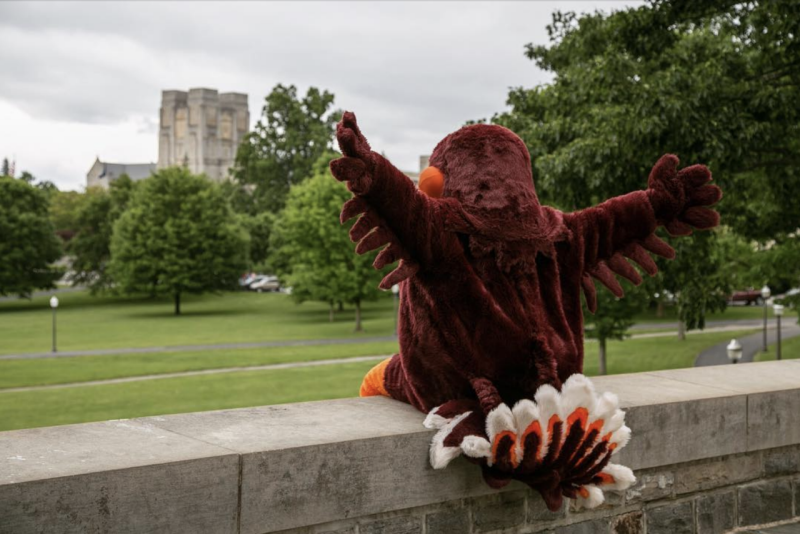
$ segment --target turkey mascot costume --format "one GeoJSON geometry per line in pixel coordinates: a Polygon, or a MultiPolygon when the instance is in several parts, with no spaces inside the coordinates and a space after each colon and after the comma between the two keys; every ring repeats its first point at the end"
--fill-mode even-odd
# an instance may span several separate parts
{"type": "Polygon", "coordinates": [[[345,182],[354,196],[343,205],[341,221],[360,216],[349,233],[359,254],[387,245],[375,258],[376,269],[399,260],[399,264],[379,285],[384,289],[400,284],[399,353],[379,364],[367,374],[361,387],[361,396],[383,395],[409,404],[427,414],[424,425],[438,430],[431,443],[430,458],[433,468],[443,468],[460,454],[481,466],[486,483],[497,489],[516,479],[539,491],[550,510],[557,510],[566,496],[591,509],[604,501],[603,490],[624,490],[636,480],[629,468],[610,462],[631,437],[615,394],[597,392],[583,374],[583,322],[580,295],[583,291],[589,311],[596,311],[595,278],[620,298],[623,292],[615,273],[638,285],[642,279],[626,258],[634,261],[651,277],[658,271],[648,252],[672,259],[675,251],[653,233],[662,224],[672,236],[717,226],[719,215],[707,207],[721,199],[721,189],[709,183],[712,174],[700,164],[678,170],[678,157],[666,154],[653,166],[646,188],[570,214],[538,204],[528,149],[519,137],[504,127],[481,124],[464,127],[444,138],[433,151],[429,167],[421,173],[419,187],[381,155],[371,150],[352,113],[346,112],[337,127],[337,137],[343,156],[330,164],[334,178],[345,182]]]}

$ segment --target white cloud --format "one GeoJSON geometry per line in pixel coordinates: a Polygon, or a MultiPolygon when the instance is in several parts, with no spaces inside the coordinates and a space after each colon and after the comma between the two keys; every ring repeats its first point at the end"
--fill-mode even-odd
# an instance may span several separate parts
{"type": "Polygon", "coordinates": [[[400,168],[415,169],[419,153],[429,153],[438,140],[468,120],[487,117],[503,109],[509,86],[532,86],[549,78],[522,55],[527,42],[545,43],[550,14],[557,8],[582,11],[625,8],[626,2],[491,2],[264,2],[114,2],[0,3],[0,62],[5,68],[0,80],[0,156],[17,154],[18,169],[24,168],[62,188],[79,188],[96,154],[109,161],[153,161],[158,157],[155,131],[161,90],[206,87],[249,93],[252,120],[258,116],[263,98],[276,83],[296,84],[301,91],[312,85],[334,92],[338,108],[355,110],[374,148],[387,153],[400,168]]]}

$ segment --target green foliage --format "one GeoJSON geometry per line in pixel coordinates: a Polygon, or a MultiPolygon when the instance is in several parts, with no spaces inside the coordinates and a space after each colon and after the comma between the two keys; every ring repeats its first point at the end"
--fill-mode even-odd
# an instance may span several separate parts
{"type": "Polygon", "coordinates": [[[0,176],[9,176],[10,172],[10,168],[8,159],[7,158],[3,158],[2,162],[2,166],[0,168],[0,176]]]}
{"type": "Polygon", "coordinates": [[[77,231],[78,225],[78,217],[83,205],[87,199],[87,194],[82,193],[75,191],[58,191],[57,189],[49,193],[50,200],[49,204],[50,217],[56,232],[60,235],[65,235],[70,237],[77,231]]]}
{"type": "Polygon", "coordinates": [[[270,238],[275,221],[276,215],[269,212],[263,212],[256,215],[242,215],[241,218],[243,224],[249,234],[250,238],[249,258],[252,265],[264,264],[269,256],[269,248],[270,238]]]}
{"type": "Polygon", "coordinates": [[[180,314],[180,296],[184,293],[198,293],[235,288],[240,274],[245,270],[247,263],[248,238],[229,206],[220,188],[203,176],[192,175],[186,168],[175,167],[162,170],[137,185],[126,210],[114,224],[110,250],[111,254],[110,271],[118,289],[125,293],[146,293],[150,295],[169,295],[175,298],[175,314],[180,314]]]}
{"type": "Polygon", "coordinates": [[[334,94],[310,87],[303,98],[298,96],[296,87],[278,84],[266,98],[261,117],[254,129],[245,139],[238,149],[233,175],[240,184],[253,186],[254,204],[251,208],[253,213],[266,210],[275,213],[283,207],[290,187],[311,176],[311,165],[327,150],[331,148],[337,114],[330,113],[334,100],[334,94]]]}
{"type": "MultiPolygon", "coordinates": [[[[609,15],[556,13],[548,27],[551,43],[547,46],[528,45],[526,53],[538,66],[555,74],[552,84],[511,90],[508,101],[512,111],[494,116],[494,121],[519,132],[531,150],[537,185],[542,198],[569,211],[644,187],[651,166],[664,152],[679,154],[684,165],[700,162],[709,165],[726,194],[719,207],[723,222],[748,240],[794,242],[800,211],[800,130],[800,87],[800,49],[793,38],[800,29],[800,4],[767,1],[732,4],[719,1],[692,3],[676,1],[656,1],[609,15]]],[[[725,249],[716,238],[705,236],[675,240],[679,258],[673,263],[661,263],[663,288],[677,294],[681,321],[702,327],[705,312],[724,306],[724,293],[735,284],[734,275],[726,266],[725,249]]]]}
{"type": "Polygon", "coordinates": [[[0,179],[0,257],[0,295],[16,294],[28,297],[34,289],[54,287],[54,282],[64,273],[50,265],[61,257],[61,248],[48,215],[48,200],[46,194],[25,181],[2,175],[0,179]]]}
{"type": "Polygon", "coordinates": [[[612,339],[621,340],[629,336],[628,330],[635,322],[634,318],[648,304],[648,297],[646,287],[635,287],[624,281],[625,296],[621,299],[616,298],[610,291],[601,284],[595,283],[598,305],[595,314],[590,313],[584,308],[585,328],[585,337],[598,339],[599,373],[606,374],[606,351],[607,341],[612,339]]]}
{"type": "Polygon", "coordinates": [[[109,191],[93,188],[84,193],[86,198],[78,213],[76,226],[77,232],[74,238],[70,241],[68,251],[73,257],[72,268],[74,272],[72,280],[73,285],[87,285],[93,293],[110,288],[114,284],[107,267],[111,258],[110,247],[113,225],[125,210],[132,194],[135,183],[125,173],[111,183],[109,191]]]}
{"type": "MultiPolygon", "coordinates": [[[[277,272],[292,288],[292,296],[296,301],[314,300],[332,303],[342,302],[355,304],[358,311],[362,302],[376,299],[381,294],[377,286],[385,273],[374,269],[372,263],[377,253],[373,252],[359,256],[354,253],[354,247],[347,233],[355,221],[340,225],[339,214],[343,203],[352,196],[345,185],[334,180],[327,168],[327,164],[335,154],[326,152],[314,165],[315,174],[303,183],[293,186],[289,193],[285,209],[280,213],[274,225],[271,246],[270,262],[277,272]]],[[[356,330],[360,329],[360,321],[358,312],[356,330]]]]}

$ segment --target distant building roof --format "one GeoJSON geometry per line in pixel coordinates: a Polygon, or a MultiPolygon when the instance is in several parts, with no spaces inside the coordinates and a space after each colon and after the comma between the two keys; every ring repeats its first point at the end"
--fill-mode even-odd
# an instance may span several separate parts
{"type": "Polygon", "coordinates": [[[103,167],[98,177],[102,178],[106,178],[110,180],[117,178],[123,174],[127,174],[132,180],[140,180],[149,177],[152,173],[156,171],[156,163],[138,163],[132,164],[116,163],[100,162],[103,167]]]}

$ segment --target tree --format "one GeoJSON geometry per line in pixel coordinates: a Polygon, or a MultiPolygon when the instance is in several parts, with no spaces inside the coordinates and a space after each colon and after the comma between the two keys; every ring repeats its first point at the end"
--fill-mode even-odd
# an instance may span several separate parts
{"type": "Polygon", "coordinates": [[[113,225],[125,210],[132,194],[135,183],[126,174],[111,182],[108,191],[97,188],[91,188],[85,193],[86,199],[77,214],[76,234],[69,244],[68,251],[73,257],[72,266],[74,273],[72,281],[74,285],[87,285],[93,293],[111,288],[113,283],[108,267],[111,256],[110,248],[113,225]]]}
{"type": "Polygon", "coordinates": [[[10,168],[8,159],[7,158],[3,158],[2,162],[2,166],[0,169],[0,176],[9,176],[10,172],[10,168]]]}
{"type": "Polygon", "coordinates": [[[623,281],[625,285],[625,298],[617,298],[605,288],[595,283],[598,303],[596,312],[592,315],[584,307],[584,314],[586,326],[586,337],[598,339],[599,371],[600,376],[607,374],[607,341],[613,339],[622,340],[629,336],[628,330],[635,322],[634,317],[646,306],[648,299],[646,286],[637,288],[623,281]]]}
{"type": "Polygon", "coordinates": [[[180,315],[181,295],[237,288],[237,279],[246,267],[248,242],[246,233],[231,210],[219,186],[202,176],[193,175],[185,168],[174,167],[159,171],[136,185],[126,210],[114,224],[110,250],[111,258],[109,269],[117,288],[124,293],[146,293],[153,296],[168,295],[174,299],[175,315],[180,315]]]}
{"type": "Polygon", "coordinates": [[[48,191],[46,188],[40,187],[43,184],[36,184],[36,187],[43,190],[49,194],[50,215],[56,234],[64,240],[69,241],[77,231],[78,225],[78,217],[81,210],[88,197],[88,193],[82,193],[75,191],[59,191],[54,185],[52,190],[48,191]]]}
{"type": "Polygon", "coordinates": [[[48,215],[48,200],[46,194],[24,181],[3,175],[0,179],[0,257],[0,295],[15,294],[22,296],[29,296],[33,290],[52,288],[55,282],[63,273],[51,265],[61,257],[61,248],[48,215]]]}
{"type": "MultiPolygon", "coordinates": [[[[651,165],[665,152],[677,153],[685,164],[703,162],[710,166],[718,183],[729,193],[719,205],[723,222],[748,239],[786,241],[795,239],[800,207],[794,200],[800,193],[800,130],[797,126],[800,115],[800,49],[793,38],[800,29],[798,3],[761,1],[748,3],[663,1],[654,0],[643,6],[607,14],[555,13],[548,29],[551,43],[547,46],[527,45],[526,53],[539,67],[554,73],[554,82],[531,89],[517,88],[509,92],[510,111],[495,116],[493,120],[518,132],[531,149],[535,176],[542,197],[566,209],[579,208],[642,187],[651,165]]],[[[668,269],[678,278],[700,282],[691,277],[702,269],[703,257],[684,257],[668,269]],[[678,276],[679,265],[687,268],[678,276]]],[[[681,321],[700,324],[709,302],[685,302],[679,308],[681,321]]],[[[719,291],[730,284],[717,275],[692,291],[681,291],[684,299],[719,291]]],[[[712,239],[703,246],[716,246],[712,239]]]]}
{"type": "Polygon", "coordinates": [[[329,303],[332,315],[335,302],[354,303],[356,311],[355,331],[361,331],[361,304],[365,301],[376,300],[381,293],[377,286],[385,273],[372,267],[377,251],[359,256],[354,253],[354,246],[347,234],[354,221],[350,221],[343,226],[338,220],[342,204],[352,196],[344,184],[334,180],[326,166],[336,154],[326,153],[315,163],[313,176],[290,190],[285,208],[279,215],[274,226],[271,241],[270,263],[292,288],[292,296],[296,301],[315,300],[329,303]]]}
{"type": "Polygon", "coordinates": [[[278,84],[266,98],[261,117],[255,127],[238,148],[233,175],[240,184],[254,186],[255,212],[266,211],[276,213],[283,207],[290,187],[310,176],[313,163],[332,145],[336,115],[330,112],[334,101],[334,94],[311,87],[303,98],[298,97],[296,87],[278,84]]]}

